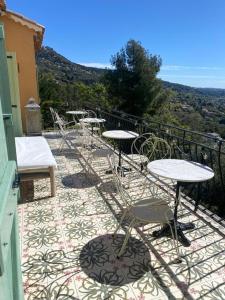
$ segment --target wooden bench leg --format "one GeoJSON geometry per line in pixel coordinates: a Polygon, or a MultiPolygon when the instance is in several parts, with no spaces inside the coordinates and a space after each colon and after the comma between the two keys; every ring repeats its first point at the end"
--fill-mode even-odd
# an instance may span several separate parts
{"type": "Polygon", "coordinates": [[[55,177],[55,172],[54,167],[49,167],[50,178],[51,192],[51,197],[54,197],[56,194],[55,177]]]}

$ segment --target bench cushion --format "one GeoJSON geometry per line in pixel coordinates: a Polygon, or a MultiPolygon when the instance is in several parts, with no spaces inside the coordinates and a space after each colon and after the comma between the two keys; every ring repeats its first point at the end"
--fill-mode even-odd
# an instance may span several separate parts
{"type": "Polygon", "coordinates": [[[17,159],[18,171],[20,171],[28,169],[38,169],[52,167],[56,167],[57,165],[49,146],[45,138],[43,137],[37,136],[39,137],[17,137],[15,138],[16,148],[17,159]]]}

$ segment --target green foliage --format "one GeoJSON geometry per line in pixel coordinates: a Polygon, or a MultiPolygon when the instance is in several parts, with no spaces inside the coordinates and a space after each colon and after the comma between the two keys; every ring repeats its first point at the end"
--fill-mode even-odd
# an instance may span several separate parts
{"type": "Polygon", "coordinates": [[[98,106],[105,108],[113,107],[135,115],[150,115],[152,119],[164,123],[168,123],[194,130],[205,132],[217,132],[225,139],[225,89],[192,88],[188,86],[157,80],[156,76],[159,70],[161,63],[161,59],[157,56],[152,56],[137,42],[130,40],[122,50],[112,57],[112,62],[114,66],[114,70],[108,70],[86,67],[72,62],[67,59],[48,47],[43,47],[39,52],[37,56],[37,62],[39,70],[39,80],[41,103],[45,127],[52,126],[49,111],[49,106],[53,106],[61,113],[65,115],[66,110],[74,108],[81,108],[85,105],[98,106]],[[100,84],[103,74],[106,74],[102,84],[100,84]]]}
{"type": "Polygon", "coordinates": [[[67,83],[57,82],[51,74],[47,74],[39,76],[39,92],[41,100],[41,108],[44,126],[46,128],[52,127],[52,119],[50,114],[49,107],[53,107],[62,115],[66,116],[66,111],[74,109],[80,109],[86,106],[103,107],[101,108],[110,109],[110,104],[108,100],[108,94],[106,89],[104,85],[100,83],[95,83],[91,85],[87,85],[83,83],[79,82],[71,83],[67,83]]]}
{"type": "Polygon", "coordinates": [[[114,105],[116,105],[118,109],[133,114],[140,116],[147,112],[151,114],[155,113],[160,108],[162,103],[168,98],[165,90],[163,90],[161,82],[156,76],[160,69],[161,63],[161,58],[157,56],[149,54],[147,50],[142,47],[141,43],[133,40],[129,40],[124,48],[123,48],[116,54],[112,56],[111,63],[114,68],[110,70],[105,74],[104,81],[108,89],[110,97],[114,100],[114,105]]]}

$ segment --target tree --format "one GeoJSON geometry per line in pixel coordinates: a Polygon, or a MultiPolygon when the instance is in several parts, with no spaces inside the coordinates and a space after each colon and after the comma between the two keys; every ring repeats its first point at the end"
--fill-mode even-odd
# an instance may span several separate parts
{"type": "Polygon", "coordinates": [[[86,106],[95,107],[101,107],[109,109],[110,107],[110,103],[108,100],[108,94],[106,89],[104,85],[100,83],[96,83],[89,85],[87,85],[81,82],[69,83],[65,83],[59,82],[50,74],[40,75],[39,78],[39,92],[41,100],[41,109],[44,127],[48,128],[53,126],[53,124],[49,108],[53,106],[60,114],[67,118],[66,111],[71,110],[85,108],[86,106]]]}
{"type": "Polygon", "coordinates": [[[124,48],[123,48],[111,58],[111,63],[114,69],[108,70],[104,78],[104,83],[106,84],[109,94],[117,109],[119,109],[129,113],[141,116],[145,113],[153,114],[159,109],[161,105],[166,99],[166,93],[162,86],[161,81],[155,77],[160,70],[161,62],[161,58],[155,55],[151,55],[148,51],[144,49],[140,42],[133,40],[129,40],[124,48]]]}

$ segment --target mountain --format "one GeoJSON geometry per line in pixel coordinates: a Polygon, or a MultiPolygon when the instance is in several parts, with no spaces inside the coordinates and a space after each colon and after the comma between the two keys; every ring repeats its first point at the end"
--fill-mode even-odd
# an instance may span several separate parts
{"type": "Polygon", "coordinates": [[[37,54],[36,58],[39,71],[40,75],[41,74],[51,73],[57,81],[64,82],[68,82],[81,81],[87,84],[93,83],[99,80],[102,75],[104,74],[105,70],[101,69],[88,67],[72,62],[64,57],[58,53],[53,49],[49,47],[42,47],[37,54]]]}
{"type": "MultiPolygon", "coordinates": [[[[195,88],[180,84],[162,81],[164,87],[173,91],[172,96],[169,102],[169,109],[171,116],[169,121],[189,129],[201,132],[221,134],[221,137],[225,138],[225,89],[203,88],[195,88]]],[[[54,93],[50,96],[54,99],[70,99],[73,92],[70,88],[72,84],[65,87],[65,83],[83,82],[88,85],[100,81],[106,70],[102,69],[87,67],[70,61],[49,47],[42,47],[40,51],[37,54],[37,62],[39,73],[40,75],[51,74],[58,84],[59,89],[58,90],[54,88],[54,93]]],[[[43,99],[49,99],[49,89],[44,88],[39,90],[43,99]]]]}
{"type": "MultiPolygon", "coordinates": [[[[41,48],[37,55],[37,63],[40,74],[50,73],[54,75],[55,79],[62,82],[68,82],[81,81],[88,84],[93,83],[100,80],[101,76],[105,73],[105,69],[96,68],[88,67],[72,62],[61,55],[51,48],[46,46],[41,48]]],[[[171,89],[180,95],[185,95],[190,94],[201,97],[202,96],[206,96],[212,98],[225,97],[225,89],[205,88],[195,88],[188,86],[180,84],[163,81],[163,85],[167,88],[171,89]]]]}
{"type": "Polygon", "coordinates": [[[169,88],[178,93],[188,94],[189,93],[200,96],[207,96],[214,97],[212,96],[219,97],[225,97],[225,89],[213,88],[196,88],[180,84],[176,83],[166,82],[168,81],[163,81],[164,86],[167,88],[169,88]]]}

